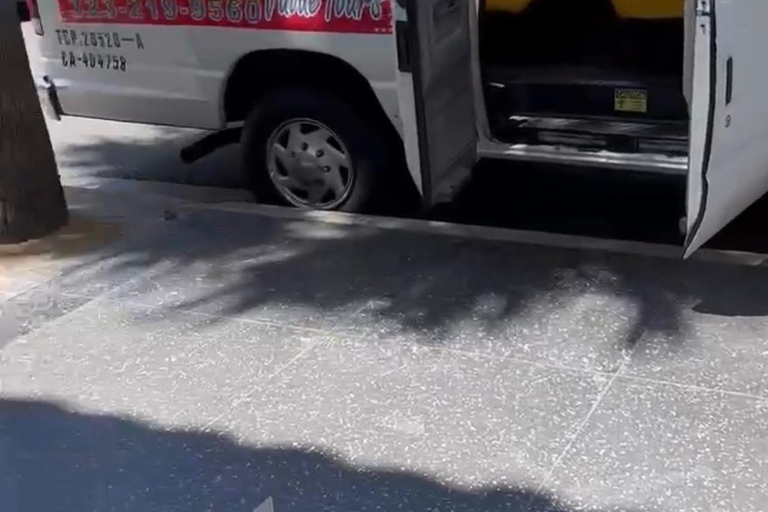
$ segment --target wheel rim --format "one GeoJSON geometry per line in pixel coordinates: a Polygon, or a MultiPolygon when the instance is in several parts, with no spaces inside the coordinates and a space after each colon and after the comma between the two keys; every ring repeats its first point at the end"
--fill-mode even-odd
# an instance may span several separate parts
{"type": "Polygon", "coordinates": [[[270,178],[280,195],[292,204],[299,207],[317,209],[334,209],[343,203],[352,191],[355,179],[355,173],[349,152],[339,137],[329,128],[318,121],[307,119],[292,119],[281,124],[270,136],[267,143],[267,165],[270,178]]]}

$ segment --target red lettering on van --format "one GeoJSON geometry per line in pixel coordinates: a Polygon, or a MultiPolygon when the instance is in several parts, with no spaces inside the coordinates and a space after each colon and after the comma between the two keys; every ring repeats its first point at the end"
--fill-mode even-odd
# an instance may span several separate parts
{"type": "Polygon", "coordinates": [[[392,16],[390,0],[58,0],[62,22],[75,23],[148,25],[199,26],[348,33],[367,33],[392,34],[392,16]]]}

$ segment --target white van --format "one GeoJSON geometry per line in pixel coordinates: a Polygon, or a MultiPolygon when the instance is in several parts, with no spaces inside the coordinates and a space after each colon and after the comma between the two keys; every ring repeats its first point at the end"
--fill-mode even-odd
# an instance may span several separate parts
{"type": "Polygon", "coordinates": [[[762,26],[768,15],[766,0],[312,0],[27,0],[42,43],[45,75],[38,80],[46,104],[55,115],[83,116],[210,129],[218,134],[207,141],[208,147],[227,142],[227,127],[241,127],[244,166],[258,199],[309,208],[361,211],[392,190],[391,182],[403,168],[427,205],[453,198],[480,157],[688,175],[686,256],[693,252],[768,190],[768,34],[762,26]],[[680,15],[631,14],[634,6],[680,2],[680,15]]]}

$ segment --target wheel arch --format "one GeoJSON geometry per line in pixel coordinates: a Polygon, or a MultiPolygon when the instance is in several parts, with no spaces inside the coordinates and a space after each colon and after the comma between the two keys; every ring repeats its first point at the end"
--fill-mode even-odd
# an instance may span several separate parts
{"type": "Polygon", "coordinates": [[[343,59],[326,53],[308,50],[288,49],[267,49],[254,51],[244,55],[233,64],[222,89],[221,102],[222,115],[227,124],[243,121],[255,103],[269,93],[283,87],[299,87],[316,88],[338,95],[369,119],[391,149],[392,164],[401,174],[399,181],[407,175],[409,183],[416,187],[408,173],[403,140],[387,113],[368,79],[353,65],[343,59]]]}
{"type": "Polygon", "coordinates": [[[269,49],[254,51],[244,55],[234,63],[229,72],[222,93],[222,108],[225,121],[229,123],[243,120],[254,103],[269,92],[284,86],[300,86],[312,88],[319,88],[335,93],[341,92],[345,100],[350,101],[357,108],[363,109],[366,114],[371,114],[376,121],[397,134],[396,130],[370,83],[356,67],[341,58],[325,53],[308,50],[286,49],[269,49]],[[271,70],[268,74],[263,70],[271,70]]]}

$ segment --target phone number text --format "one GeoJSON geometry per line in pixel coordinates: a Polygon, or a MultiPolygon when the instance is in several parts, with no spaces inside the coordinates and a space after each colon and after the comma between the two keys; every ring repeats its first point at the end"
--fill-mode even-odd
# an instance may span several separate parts
{"type": "Polygon", "coordinates": [[[391,8],[388,0],[58,0],[62,21],[73,23],[114,23],[137,24],[224,26],[240,27],[368,33],[391,33],[391,8]]]}

